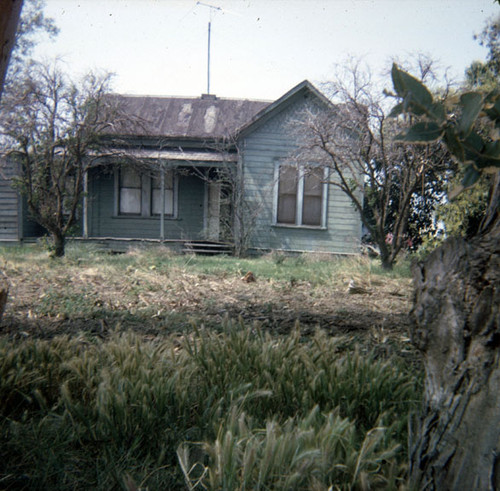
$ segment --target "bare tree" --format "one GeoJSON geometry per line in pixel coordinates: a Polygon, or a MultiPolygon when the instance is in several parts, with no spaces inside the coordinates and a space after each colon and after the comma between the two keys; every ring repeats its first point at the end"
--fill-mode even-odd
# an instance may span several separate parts
{"type": "Polygon", "coordinates": [[[264,207],[264,203],[256,203],[255,200],[249,200],[246,196],[244,187],[243,170],[239,162],[235,166],[219,168],[217,174],[225,192],[225,198],[229,207],[229,213],[222,214],[222,227],[226,230],[234,245],[234,253],[237,257],[241,257],[245,255],[249,247],[251,238],[255,229],[258,218],[264,207]]]}
{"type": "Polygon", "coordinates": [[[330,168],[330,184],[337,187],[348,196],[352,204],[359,213],[363,224],[379,251],[383,267],[390,270],[398,255],[408,242],[408,225],[411,214],[427,200],[438,200],[444,181],[444,172],[451,165],[447,153],[439,143],[428,147],[409,146],[394,143],[392,137],[403,130],[402,123],[389,117],[382,94],[372,81],[369,71],[361,68],[360,63],[350,63],[334,80],[325,86],[334,104],[329,112],[309,110],[305,116],[294,123],[300,142],[297,158],[304,161],[312,160],[319,161],[330,168]]]}
{"type": "Polygon", "coordinates": [[[220,229],[222,239],[230,241],[233,245],[233,251],[236,256],[240,257],[245,255],[249,247],[251,238],[256,226],[257,220],[264,207],[264,203],[258,203],[247,198],[244,187],[243,169],[239,159],[234,160],[232,156],[238,155],[238,142],[231,136],[210,145],[210,149],[217,152],[226,160],[215,167],[203,170],[193,165],[191,172],[203,180],[209,185],[215,185],[219,187],[220,197],[220,229]]]}
{"type": "Polygon", "coordinates": [[[6,158],[13,159],[20,165],[20,174],[14,183],[26,200],[29,211],[34,220],[49,232],[53,240],[53,256],[64,256],[65,238],[77,219],[77,212],[82,199],[84,175],[95,162],[96,157],[103,144],[100,135],[111,132],[121,121],[119,114],[119,98],[106,97],[110,90],[110,76],[89,74],[78,85],[70,82],[56,64],[31,63],[22,77],[5,92],[1,107],[0,129],[2,137],[2,152],[6,158]]]}

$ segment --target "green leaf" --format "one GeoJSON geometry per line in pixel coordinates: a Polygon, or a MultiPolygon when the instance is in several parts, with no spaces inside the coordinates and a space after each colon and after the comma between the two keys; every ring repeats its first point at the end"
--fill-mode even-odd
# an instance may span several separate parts
{"type": "Polygon", "coordinates": [[[402,103],[400,103],[395,106],[392,109],[388,117],[396,117],[403,113],[405,109],[404,104],[402,103]]]}
{"type": "Polygon", "coordinates": [[[433,122],[419,122],[412,126],[406,133],[398,135],[395,140],[399,141],[403,141],[413,143],[426,143],[434,141],[440,138],[443,134],[443,130],[437,123],[433,122]]]}
{"type": "Polygon", "coordinates": [[[475,131],[471,131],[467,137],[463,142],[465,153],[465,157],[464,162],[476,162],[480,157],[484,149],[485,144],[481,136],[475,131]]]}
{"type": "Polygon", "coordinates": [[[394,88],[398,96],[403,98],[406,94],[406,89],[401,76],[401,71],[395,63],[393,63],[391,71],[391,75],[393,83],[394,88]]]}
{"type": "Polygon", "coordinates": [[[458,125],[458,131],[465,137],[469,134],[483,106],[483,98],[479,93],[473,92],[469,92],[462,95],[460,99],[460,104],[462,107],[462,113],[458,125]]]}
{"type": "Polygon", "coordinates": [[[412,101],[411,99],[407,98],[405,101],[405,112],[409,112],[415,115],[420,116],[424,115],[428,113],[428,110],[424,107],[412,101]]]}
{"type": "Polygon", "coordinates": [[[485,147],[484,155],[489,158],[496,160],[500,159],[500,140],[494,140],[496,141],[486,142],[485,147]]]}
{"type": "Polygon", "coordinates": [[[489,141],[484,144],[483,150],[475,162],[477,168],[484,172],[489,173],[493,173],[497,171],[500,166],[500,140],[493,141],[489,141]]]}
{"type": "Polygon", "coordinates": [[[430,110],[433,103],[432,95],[424,84],[409,74],[399,69],[394,63],[391,72],[394,87],[397,94],[401,97],[407,99],[412,103],[420,107],[420,109],[424,108],[428,111],[430,110]]]}
{"type": "Polygon", "coordinates": [[[465,170],[464,177],[461,183],[464,189],[465,189],[472,186],[478,181],[481,176],[481,174],[473,165],[469,165],[465,170]]]}
{"type": "Polygon", "coordinates": [[[459,139],[454,129],[450,128],[447,128],[444,135],[444,141],[448,149],[460,162],[464,162],[465,158],[465,151],[462,143],[459,139]]]}
{"type": "Polygon", "coordinates": [[[446,113],[444,105],[440,103],[433,103],[430,109],[430,112],[434,118],[438,120],[440,122],[444,122],[446,119],[446,113]]]}

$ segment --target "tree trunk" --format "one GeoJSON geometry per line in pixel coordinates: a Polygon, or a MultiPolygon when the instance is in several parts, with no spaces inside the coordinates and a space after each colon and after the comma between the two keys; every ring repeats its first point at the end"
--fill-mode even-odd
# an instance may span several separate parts
{"type": "Polygon", "coordinates": [[[6,276],[0,271],[0,322],[1,322],[6,305],[8,297],[9,287],[9,283],[6,276]]]}
{"type": "Polygon", "coordinates": [[[387,270],[385,271],[390,271],[394,268],[393,267],[394,260],[388,255],[381,254],[380,258],[381,262],[382,269],[387,270]]]}
{"type": "Polygon", "coordinates": [[[500,294],[499,286],[500,272],[500,223],[497,215],[488,232],[471,240],[451,239],[431,254],[425,263],[417,265],[414,271],[416,293],[413,314],[417,324],[412,335],[414,342],[423,353],[426,376],[423,410],[411,436],[410,470],[413,490],[500,490],[500,324],[499,316],[500,294]]]}
{"type": "Polygon", "coordinates": [[[1,96],[10,57],[13,48],[15,43],[15,36],[18,25],[23,2],[23,0],[13,0],[0,3],[0,99],[1,96]]]}
{"type": "Polygon", "coordinates": [[[53,247],[52,256],[55,257],[63,257],[65,253],[65,237],[63,234],[57,233],[53,233],[53,242],[54,240],[53,247]]]}

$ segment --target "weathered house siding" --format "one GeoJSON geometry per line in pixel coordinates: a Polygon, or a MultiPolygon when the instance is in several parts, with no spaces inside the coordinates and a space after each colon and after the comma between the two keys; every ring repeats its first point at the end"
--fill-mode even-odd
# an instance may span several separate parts
{"type": "Polygon", "coordinates": [[[31,218],[28,209],[26,198],[21,196],[12,186],[12,178],[18,175],[19,169],[18,165],[14,162],[8,160],[0,164],[0,243],[21,242],[19,241],[36,239],[47,234],[46,230],[31,218]]]}
{"type": "Polygon", "coordinates": [[[25,239],[34,239],[39,238],[45,235],[48,235],[46,230],[31,218],[31,216],[28,210],[28,206],[25,198],[21,197],[20,200],[22,203],[21,207],[23,211],[22,216],[22,237],[25,239]]]}
{"type": "Polygon", "coordinates": [[[241,151],[246,200],[254,202],[257,215],[250,245],[252,249],[326,252],[343,254],[358,252],[361,229],[359,217],[347,196],[332,185],[328,185],[327,196],[326,226],[324,229],[308,227],[274,225],[275,186],[276,178],[275,171],[277,163],[287,161],[297,144],[297,136],[289,123],[312,102],[299,94],[288,106],[246,135],[240,147],[241,151]]]}
{"type": "Polygon", "coordinates": [[[21,234],[19,217],[20,207],[20,201],[18,193],[12,186],[12,179],[16,174],[16,168],[15,163],[4,161],[0,163],[0,242],[18,241],[21,234]]]}
{"type": "MultiPolygon", "coordinates": [[[[95,171],[90,175],[89,182],[88,213],[89,237],[160,239],[160,217],[146,217],[116,216],[115,197],[115,179],[113,173],[99,171],[95,171]]],[[[181,240],[198,238],[202,237],[204,225],[205,182],[196,176],[178,175],[177,206],[178,212],[176,218],[165,218],[164,225],[165,239],[181,240]]]]}
{"type": "MultiPolygon", "coordinates": [[[[104,135],[103,142],[117,152],[112,159],[106,158],[88,174],[88,186],[80,217],[85,219],[84,227],[79,228],[85,239],[164,239],[168,241],[234,240],[255,251],[264,250],[309,251],[341,254],[358,252],[361,235],[361,222],[358,214],[346,196],[322,177],[320,160],[300,162],[295,172],[285,165],[298,163],[290,155],[299,147],[300,138],[290,122],[304,121],[304,110],[332,111],[332,103],[305,80],[274,102],[220,99],[212,95],[199,98],[183,98],[132,96],[118,96],[130,114],[130,127],[119,129],[123,133],[104,135]],[[163,234],[159,216],[147,216],[160,209],[158,181],[151,180],[151,169],[158,165],[177,170],[173,183],[169,172],[168,196],[174,195],[173,216],[165,216],[163,234]],[[242,184],[230,197],[220,180],[229,165],[238,169],[238,183],[242,184]],[[142,178],[130,171],[129,165],[142,168],[142,178]],[[281,189],[278,185],[279,165],[283,165],[281,189]],[[250,216],[241,221],[241,210],[247,210],[250,216]],[[247,206],[239,208],[240,196],[247,206]],[[129,215],[117,213],[119,207],[129,215]],[[310,223],[309,227],[293,224],[310,223]],[[319,203],[319,195],[327,197],[319,203]],[[115,172],[124,164],[123,171],[115,172]]],[[[3,237],[17,239],[39,235],[43,231],[29,220],[26,208],[4,178],[0,183],[0,242],[3,237]]],[[[165,209],[169,214],[173,211],[169,201],[165,209]]]]}

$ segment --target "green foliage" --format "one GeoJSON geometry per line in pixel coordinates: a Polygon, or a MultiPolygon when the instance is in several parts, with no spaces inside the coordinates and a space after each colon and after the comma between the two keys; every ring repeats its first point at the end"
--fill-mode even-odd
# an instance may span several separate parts
{"type": "Polygon", "coordinates": [[[414,125],[405,133],[398,136],[396,140],[402,141],[406,141],[412,143],[423,143],[435,141],[437,139],[442,135],[442,130],[438,124],[433,122],[421,122],[414,125]]]}
{"type": "Polygon", "coordinates": [[[54,19],[46,16],[44,12],[45,4],[45,0],[24,0],[19,24],[16,33],[16,40],[9,66],[9,76],[7,80],[7,84],[15,83],[20,71],[33,53],[34,48],[36,44],[44,35],[53,38],[58,34],[59,30],[55,24],[54,19]]]}
{"type": "MultiPolygon", "coordinates": [[[[447,235],[452,236],[473,237],[479,229],[480,224],[485,214],[489,199],[489,192],[491,184],[491,177],[487,175],[483,175],[479,180],[474,187],[467,189],[453,200],[438,207],[435,219],[443,221],[447,235]]],[[[462,179],[458,175],[457,180],[462,179]]]]}
{"type": "Polygon", "coordinates": [[[441,139],[457,160],[466,166],[461,186],[452,194],[454,195],[475,184],[483,173],[496,173],[500,167],[500,91],[494,90],[487,94],[476,92],[468,92],[461,95],[458,101],[451,99],[449,107],[444,107],[440,104],[435,103],[430,93],[423,83],[400,69],[394,64],[392,68],[392,77],[396,96],[403,100],[393,110],[391,115],[396,116],[407,112],[425,119],[415,123],[402,135],[396,139],[409,143],[427,143],[441,139]],[[485,134],[476,127],[480,117],[488,121],[490,133],[485,134]]]}
{"type": "Polygon", "coordinates": [[[488,54],[485,62],[477,61],[473,62],[466,72],[466,82],[468,86],[474,89],[485,91],[491,90],[498,87],[500,74],[500,16],[489,20],[481,33],[475,36],[481,46],[488,48],[488,54]]]}
{"type": "Polygon", "coordinates": [[[320,489],[395,488],[406,481],[406,428],[409,411],[418,403],[420,382],[407,367],[376,360],[370,353],[338,354],[335,340],[319,335],[304,343],[297,333],[287,338],[272,338],[260,331],[228,323],[219,335],[197,328],[183,339],[148,342],[129,334],[116,334],[108,341],[90,341],[77,337],[58,337],[50,341],[0,342],[0,481],[5,488],[56,489],[115,489],[129,485],[152,489],[180,489],[185,479],[190,489],[206,487],[212,489],[320,489]]]}

